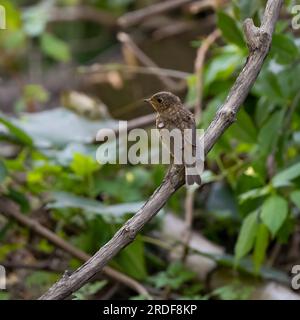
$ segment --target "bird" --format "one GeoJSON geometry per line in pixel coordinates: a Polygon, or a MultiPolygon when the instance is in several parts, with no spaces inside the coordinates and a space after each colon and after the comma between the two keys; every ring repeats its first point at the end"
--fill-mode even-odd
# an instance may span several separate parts
{"type": "Polygon", "coordinates": [[[196,184],[201,185],[201,175],[203,168],[203,163],[197,149],[196,125],[194,115],[189,110],[185,108],[179,97],[170,92],[158,92],[148,99],[143,100],[152,106],[157,113],[156,120],[156,126],[160,133],[160,137],[164,146],[168,149],[173,158],[179,161],[178,156],[183,155],[181,164],[182,162],[185,167],[185,176],[186,184],[189,186],[196,184]],[[167,129],[169,132],[177,128],[181,135],[181,150],[178,150],[178,146],[174,150],[174,141],[170,140],[170,134],[168,138],[166,138],[166,131],[162,129],[167,129]]]}

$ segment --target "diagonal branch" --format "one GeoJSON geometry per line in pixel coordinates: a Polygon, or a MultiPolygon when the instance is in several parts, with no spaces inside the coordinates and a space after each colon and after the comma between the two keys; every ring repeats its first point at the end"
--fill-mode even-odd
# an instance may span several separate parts
{"type": "MultiPolygon", "coordinates": [[[[171,166],[167,174],[162,183],[141,209],[129,220],[125,224],[114,236],[111,240],[96,252],[94,256],[72,274],[70,276],[66,275],[50,288],[40,299],[47,300],[64,299],[80,288],[86,283],[110,261],[117,253],[134,240],[139,231],[149,222],[166,203],[172,194],[184,184],[184,169],[180,166],[171,166]]],[[[235,120],[238,111],[246,98],[258,75],[262,67],[271,45],[271,41],[275,26],[282,4],[283,0],[268,0],[261,26],[255,33],[251,32],[246,32],[246,39],[249,49],[249,55],[246,63],[230,92],[224,104],[218,111],[214,119],[205,133],[204,139],[205,151],[205,155],[209,152],[213,146],[224,132],[235,120]],[[257,37],[258,41],[254,41],[254,37],[257,37]]],[[[250,24],[250,20],[246,20],[246,25],[250,24]]]]}

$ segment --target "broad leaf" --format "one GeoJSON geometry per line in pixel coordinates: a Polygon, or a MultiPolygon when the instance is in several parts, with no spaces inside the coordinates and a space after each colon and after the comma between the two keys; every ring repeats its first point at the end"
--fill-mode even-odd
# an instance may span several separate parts
{"type": "Polygon", "coordinates": [[[27,134],[31,136],[37,146],[42,148],[59,147],[64,147],[70,143],[83,143],[87,144],[91,143],[95,140],[98,130],[105,128],[111,128],[116,127],[117,121],[111,120],[91,120],[81,117],[75,113],[63,108],[58,108],[33,114],[26,114],[20,119],[15,119],[14,122],[24,130],[27,134]]]}
{"type": "Polygon", "coordinates": [[[113,205],[103,205],[101,202],[87,198],[81,197],[70,193],[64,192],[53,192],[50,194],[53,201],[54,202],[50,202],[47,206],[49,208],[55,209],[74,208],[78,208],[83,210],[88,213],[98,214],[109,217],[111,216],[118,217],[122,216],[128,213],[133,213],[139,210],[143,204],[143,202],[138,202],[128,203],[113,205]]]}
{"type": "Polygon", "coordinates": [[[263,96],[267,97],[270,102],[282,103],[286,102],[285,97],[286,94],[283,89],[281,85],[280,79],[280,75],[275,73],[268,70],[263,70],[263,71],[260,75],[255,84],[253,90],[256,94],[259,97],[263,96]]]}
{"type": "Polygon", "coordinates": [[[293,192],[290,195],[290,197],[292,201],[297,207],[299,210],[300,208],[300,190],[297,190],[293,192]]]}
{"type": "Polygon", "coordinates": [[[257,135],[257,131],[250,116],[248,115],[246,111],[242,109],[238,114],[236,123],[227,131],[234,137],[232,138],[237,138],[240,143],[244,142],[249,143],[256,143],[257,135]]]}
{"type": "Polygon", "coordinates": [[[73,157],[73,161],[71,162],[70,167],[76,175],[83,177],[87,177],[91,175],[98,170],[100,166],[99,165],[94,159],[92,156],[87,156],[79,153],[75,153],[73,157]]]}
{"type": "Polygon", "coordinates": [[[71,59],[71,55],[70,50],[67,44],[63,41],[53,35],[48,33],[44,33],[41,38],[41,47],[44,53],[50,57],[58,61],[65,62],[69,61],[71,59]]]}
{"type": "Polygon", "coordinates": [[[245,44],[242,32],[233,18],[224,12],[220,11],[218,13],[218,23],[217,23],[220,30],[221,30],[224,37],[229,43],[231,43],[235,44],[240,47],[244,47],[246,45],[245,44]]]}
{"type": "Polygon", "coordinates": [[[2,123],[9,131],[12,135],[16,137],[20,142],[26,145],[32,146],[33,143],[32,140],[29,135],[28,135],[21,129],[5,116],[1,114],[0,115],[0,124],[2,123]]]}
{"type": "Polygon", "coordinates": [[[216,57],[209,63],[204,75],[204,80],[206,89],[212,82],[218,80],[223,80],[227,79],[232,76],[233,72],[243,64],[244,57],[240,49],[235,46],[230,45],[222,49],[222,54],[216,57]]]}
{"type": "Polygon", "coordinates": [[[112,265],[115,265],[115,261],[119,267],[122,271],[131,276],[139,280],[143,280],[147,277],[147,273],[145,259],[144,253],[145,254],[144,244],[140,236],[135,241],[123,250],[120,253],[116,258],[112,265]]]}
{"type": "Polygon", "coordinates": [[[268,228],[273,236],[275,236],[278,231],[283,224],[287,216],[288,212],[288,205],[287,201],[283,198],[279,196],[275,195],[268,198],[264,203],[262,207],[261,216],[261,218],[263,222],[268,228]]]}
{"type": "Polygon", "coordinates": [[[265,196],[266,195],[269,193],[270,193],[271,189],[270,186],[266,186],[262,188],[259,188],[253,189],[244,193],[239,196],[239,200],[241,204],[242,203],[248,200],[254,199],[265,196]]]}
{"type": "Polygon", "coordinates": [[[237,3],[237,5],[240,10],[241,19],[244,20],[247,18],[253,17],[253,16],[260,7],[261,3],[261,1],[259,0],[250,0],[252,1],[246,0],[239,0],[237,3]]]}
{"type": "Polygon", "coordinates": [[[273,36],[272,47],[272,51],[271,51],[275,56],[277,61],[282,64],[287,64],[291,63],[296,59],[298,58],[299,54],[299,50],[296,45],[293,39],[286,35],[282,34],[276,34],[273,36]]]}
{"type": "Polygon", "coordinates": [[[257,211],[255,211],[247,216],[244,220],[241,228],[235,248],[235,258],[236,262],[237,262],[246,255],[248,254],[253,247],[258,228],[257,211]]]}
{"type": "Polygon", "coordinates": [[[292,180],[300,176],[300,163],[297,163],[275,175],[272,180],[272,184],[276,187],[284,186],[289,185],[292,180]]]}
{"type": "Polygon", "coordinates": [[[274,113],[261,129],[258,136],[258,143],[259,153],[264,157],[268,155],[275,147],[278,140],[278,132],[282,125],[282,121],[284,113],[281,111],[274,113]]]}
{"type": "Polygon", "coordinates": [[[263,263],[265,258],[266,252],[269,242],[269,232],[267,228],[264,224],[260,224],[257,233],[254,249],[253,257],[254,267],[255,273],[258,273],[263,263]]]}

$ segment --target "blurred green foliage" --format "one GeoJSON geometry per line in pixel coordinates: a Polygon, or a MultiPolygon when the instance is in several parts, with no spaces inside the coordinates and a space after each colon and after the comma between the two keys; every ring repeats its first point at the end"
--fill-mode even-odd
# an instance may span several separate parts
{"type": "MultiPolygon", "coordinates": [[[[234,125],[223,135],[208,156],[203,182],[209,193],[206,198],[197,193],[196,202],[196,229],[200,224],[202,233],[210,239],[225,247],[234,257],[209,257],[221,265],[252,273],[259,277],[267,278],[271,273],[264,268],[270,249],[276,244],[287,244],[299,221],[300,207],[300,80],[300,42],[288,27],[285,21],[280,21],[273,37],[273,45],[262,70],[234,125]]],[[[62,108],[33,114],[29,113],[12,118],[0,113],[0,141],[12,144],[17,150],[15,157],[0,156],[0,192],[19,204],[25,214],[41,207],[48,211],[56,233],[79,248],[91,254],[108,241],[116,231],[143,203],[160,183],[166,170],[164,166],[141,166],[101,165],[94,160],[96,149],[93,139],[98,129],[111,125],[115,120],[91,121],[62,108]],[[21,174],[25,175],[25,181],[21,184],[16,177],[21,174]]],[[[32,2],[26,10],[19,9],[27,1],[0,1],[7,10],[8,31],[0,32],[1,68],[4,75],[17,73],[27,66],[28,47],[34,47],[40,54],[45,65],[74,62],[84,63],[116,41],[102,29],[75,22],[71,27],[57,25],[47,29],[48,11],[53,1],[32,2]],[[76,37],[79,42],[87,36],[98,36],[103,40],[94,53],[77,53],[70,44],[76,37]]],[[[261,16],[264,2],[259,0],[252,1],[234,0],[227,10],[217,12],[218,26],[222,32],[224,44],[214,46],[204,71],[204,94],[205,106],[200,126],[206,128],[225,99],[245,61],[248,53],[242,31],[242,20],[250,16],[257,22],[261,16]]],[[[246,299],[252,291],[252,287],[241,288],[240,283],[234,283],[211,292],[211,296],[205,296],[203,285],[196,279],[195,274],[178,263],[168,264],[163,249],[147,242],[141,235],[111,262],[111,266],[140,281],[168,293],[174,291],[179,298],[197,298],[246,299]]],[[[30,111],[28,107],[38,103],[43,105],[51,97],[41,84],[31,84],[25,87],[17,105],[16,111],[30,111]]],[[[117,15],[126,12],[135,2],[130,0],[90,0],[87,4],[117,15]]],[[[26,285],[44,288],[55,280],[58,275],[40,271],[28,277],[26,285]]],[[[88,299],[107,286],[107,282],[97,282],[88,285],[76,293],[75,299],[88,299]]],[[[184,209],[184,189],[170,199],[167,208],[182,216],[184,209]]],[[[196,76],[192,75],[187,81],[188,87],[186,101],[192,104],[196,99],[196,76]]],[[[0,247],[0,256],[3,260],[10,253],[23,247],[23,243],[16,246],[8,243],[0,247]]],[[[56,250],[46,240],[40,240],[34,249],[49,255],[56,250]]],[[[160,213],[157,219],[149,224],[143,232],[151,235],[151,231],[159,229],[159,220],[164,217],[160,213]]],[[[2,242],[11,235],[14,225],[7,224],[0,231],[0,238],[2,242]]],[[[70,6],[77,5],[82,2],[75,0],[59,0],[59,5],[70,6]]],[[[70,269],[80,265],[77,260],[69,259],[70,269]]],[[[290,8],[294,1],[286,1],[286,8],[290,8]]],[[[272,277],[277,279],[282,276],[273,271],[272,277]]]]}

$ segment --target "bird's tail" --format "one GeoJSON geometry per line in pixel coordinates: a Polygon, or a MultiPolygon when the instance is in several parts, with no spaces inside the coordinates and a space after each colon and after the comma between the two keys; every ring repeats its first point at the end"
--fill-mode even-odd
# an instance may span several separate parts
{"type": "Polygon", "coordinates": [[[197,164],[196,163],[193,165],[187,165],[185,166],[185,170],[186,184],[189,186],[196,184],[200,186],[201,184],[201,178],[200,174],[202,171],[202,165],[200,170],[200,168],[197,168],[197,164]]]}
{"type": "Polygon", "coordinates": [[[196,184],[201,185],[201,174],[203,173],[204,165],[204,158],[202,150],[202,141],[198,139],[198,141],[196,135],[194,134],[193,140],[192,142],[188,141],[186,141],[184,150],[185,154],[184,155],[186,183],[189,186],[196,184]]]}

